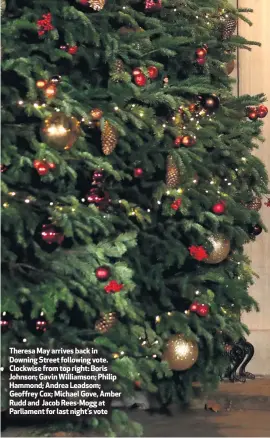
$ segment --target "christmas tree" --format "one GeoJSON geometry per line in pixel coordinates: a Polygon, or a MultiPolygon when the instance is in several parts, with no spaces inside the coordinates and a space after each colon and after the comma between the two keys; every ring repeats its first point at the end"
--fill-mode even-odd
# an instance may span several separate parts
{"type": "MultiPolygon", "coordinates": [[[[247,292],[254,279],[249,260],[244,254],[244,245],[262,232],[263,226],[258,212],[269,181],[264,166],[252,153],[256,138],[261,139],[262,120],[267,114],[263,95],[234,97],[229,73],[233,68],[236,49],[253,44],[234,34],[238,18],[248,21],[243,11],[238,11],[222,0],[166,1],[157,0],[105,2],[101,0],[49,2],[28,0],[14,0],[7,3],[2,19],[2,241],[2,291],[3,367],[6,372],[9,346],[28,348],[32,346],[85,348],[94,346],[109,361],[111,369],[118,377],[115,387],[125,395],[131,393],[136,385],[148,392],[155,392],[162,406],[174,401],[186,402],[193,396],[193,382],[199,382],[204,389],[216,385],[227,366],[223,344],[229,339],[238,340],[246,330],[239,320],[240,313],[257,307],[247,292]]],[[[104,433],[140,434],[140,428],[127,422],[127,416],[114,409],[108,418],[91,416],[82,419],[84,427],[92,427],[104,433]]]]}

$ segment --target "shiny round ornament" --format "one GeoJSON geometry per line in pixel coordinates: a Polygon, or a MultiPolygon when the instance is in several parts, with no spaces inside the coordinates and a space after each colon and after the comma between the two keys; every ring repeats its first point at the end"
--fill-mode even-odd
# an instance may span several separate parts
{"type": "Polygon", "coordinates": [[[107,281],[111,275],[111,271],[109,267],[105,266],[99,266],[95,271],[96,278],[100,281],[107,281]]]}
{"type": "Polygon", "coordinates": [[[102,110],[98,108],[95,108],[91,110],[90,114],[93,120],[99,120],[101,119],[103,115],[103,111],[102,110]]]}
{"type": "Polygon", "coordinates": [[[138,75],[143,74],[141,69],[137,67],[133,69],[132,74],[133,76],[137,76],[138,75]]]}
{"type": "Polygon", "coordinates": [[[234,70],[235,68],[235,61],[234,59],[232,60],[227,63],[226,64],[226,71],[229,76],[234,70]]]}
{"type": "Polygon", "coordinates": [[[258,112],[256,107],[248,107],[246,110],[247,117],[251,120],[257,120],[258,118],[258,112]]]}
{"type": "Polygon", "coordinates": [[[210,111],[214,111],[218,109],[220,105],[220,102],[219,98],[215,95],[211,95],[207,96],[204,96],[200,98],[201,105],[205,110],[210,111]]]}
{"type": "Polygon", "coordinates": [[[44,93],[47,98],[51,98],[55,97],[57,93],[57,89],[55,84],[52,83],[48,85],[44,88],[44,93]]]}
{"type": "Polygon", "coordinates": [[[78,46],[74,45],[75,46],[71,46],[67,48],[67,52],[72,55],[75,55],[76,54],[78,50],[78,46]]]}
{"type": "Polygon", "coordinates": [[[44,176],[48,174],[50,170],[50,166],[47,162],[42,160],[43,161],[35,160],[34,162],[34,166],[40,176],[44,176]]]}
{"type": "Polygon", "coordinates": [[[147,70],[148,70],[148,75],[150,79],[155,79],[157,78],[159,73],[157,67],[153,66],[149,66],[147,70]]]}
{"type": "Polygon", "coordinates": [[[181,136],[179,136],[175,138],[174,143],[174,147],[177,148],[181,146],[182,140],[183,137],[181,136]]]}
{"type": "Polygon", "coordinates": [[[134,176],[135,178],[139,178],[143,176],[143,172],[144,173],[142,168],[135,168],[134,171],[134,176]]]}
{"type": "Polygon", "coordinates": [[[199,304],[196,311],[197,315],[198,315],[202,317],[206,317],[209,313],[209,306],[206,304],[199,304]]]}
{"type": "Polygon", "coordinates": [[[257,113],[259,118],[263,118],[267,116],[268,112],[268,108],[264,105],[259,105],[259,107],[257,109],[257,113]]]}
{"type": "Polygon", "coordinates": [[[196,301],[194,302],[190,305],[189,310],[192,312],[197,312],[198,307],[200,304],[196,301]]]}
{"type": "Polygon", "coordinates": [[[199,58],[196,60],[197,64],[198,64],[202,66],[203,65],[206,63],[206,58],[199,58]]]}
{"type": "Polygon", "coordinates": [[[43,79],[39,79],[41,80],[37,80],[36,83],[37,88],[42,89],[44,89],[47,85],[47,81],[43,79]]]}
{"type": "Polygon", "coordinates": [[[195,138],[191,136],[184,136],[183,135],[181,144],[186,147],[190,147],[194,145],[196,142],[195,138]]]}
{"type": "Polygon", "coordinates": [[[198,104],[194,103],[193,103],[189,105],[189,110],[192,114],[193,113],[199,110],[199,108],[198,104]]]}
{"type": "Polygon", "coordinates": [[[44,319],[46,318],[40,317],[35,321],[35,330],[41,334],[42,333],[46,332],[48,324],[46,320],[44,319]]]}
{"type": "Polygon", "coordinates": [[[60,75],[55,75],[51,77],[49,81],[51,84],[58,85],[61,81],[62,79],[60,75]]]}
{"type": "Polygon", "coordinates": [[[207,49],[203,47],[199,48],[196,51],[196,56],[199,58],[204,58],[207,54],[207,49]]]}
{"type": "Polygon", "coordinates": [[[196,362],[198,358],[199,352],[197,342],[192,340],[188,340],[181,334],[177,334],[172,336],[167,343],[162,359],[163,361],[167,361],[171,370],[176,371],[184,371],[190,369],[196,362]]]}
{"type": "Polygon", "coordinates": [[[260,197],[255,197],[248,203],[244,206],[250,210],[259,211],[261,209],[262,205],[262,201],[260,197]]]}
{"type": "Polygon", "coordinates": [[[41,236],[42,240],[46,243],[50,245],[55,243],[59,245],[63,242],[64,238],[63,232],[58,229],[58,228],[51,224],[44,224],[42,225],[41,236]]]}
{"type": "Polygon", "coordinates": [[[1,315],[0,323],[1,327],[1,333],[3,334],[7,332],[12,326],[12,319],[11,315],[6,312],[2,312],[1,315]]]}
{"type": "Polygon", "coordinates": [[[225,209],[226,205],[225,207],[225,202],[223,201],[221,201],[212,206],[212,212],[217,215],[220,215],[224,213],[225,209]]]}
{"type": "Polygon", "coordinates": [[[147,81],[147,80],[146,76],[142,73],[140,73],[134,76],[134,81],[136,84],[137,85],[141,87],[146,85],[147,81]]]}
{"type": "Polygon", "coordinates": [[[255,225],[250,226],[249,231],[252,236],[257,236],[261,234],[263,230],[261,226],[257,224],[255,225]]]}
{"type": "Polygon", "coordinates": [[[43,122],[41,129],[41,135],[43,142],[52,147],[59,150],[67,150],[71,148],[77,139],[79,135],[80,131],[79,127],[79,123],[75,117],[67,117],[64,113],[60,112],[55,112],[46,118],[43,122]]]}
{"type": "Polygon", "coordinates": [[[102,183],[104,179],[104,171],[102,169],[98,169],[93,172],[92,181],[93,179],[93,184],[95,184],[102,183]]]}
{"type": "Polygon", "coordinates": [[[208,241],[212,244],[213,248],[213,249],[210,253],[207,258],[203,260],[204,263],[211,264],[216,264],[220,263],[225,260],[228,256],[230,251],[230,242],[224,235],[220,234],[214,234],[208,238],[208,241]]]}

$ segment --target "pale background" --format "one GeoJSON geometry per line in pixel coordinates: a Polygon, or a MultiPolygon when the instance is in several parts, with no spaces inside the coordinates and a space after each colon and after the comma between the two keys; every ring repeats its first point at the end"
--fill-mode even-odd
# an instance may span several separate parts
{"type": "MultiPolygon", "coordinates": [[[[270,259],[268,256],[270,245],[270,209],[263,205],[261,212],[265,224],[269,230],[269,234],[263,232],[260,236],[257,237],[256,242],[248,245],[246,249],[247,254],[251,257],[253,270],[261,277],[255,281],[257,283],[249,290],[253,297],[259,302],[260,308],[260,313],[252,312],[243,316],[243,320],[248,326],[251,332],[249,339],[253,344],[255,348],[255,356],[248,366],[248,371],[258,374],[270,375],[270,259]]],[[[254,94],[265,93],[269,102],[265,104],[270,108],[270,27],[269,23],[270,11],[270,0],[238,0],[238,7],[243,8],[251,8],[255,11],[247,16],[253,23],[252,27],[241,21],[238,30],[240,35],[245,37],[251,41],[257,41],[261,43],[261,47],[254,47],[251,52],[244,50],[239,50],[238,67],[238,85],[240,94],[254,94]]],[[[265,164],[270,175],[270,112],[264,120],[264,136],[266,140],[255,153],[265,164]]],[[[237,0],[232,0],[232,3],[236,6],[237,0]]]]}

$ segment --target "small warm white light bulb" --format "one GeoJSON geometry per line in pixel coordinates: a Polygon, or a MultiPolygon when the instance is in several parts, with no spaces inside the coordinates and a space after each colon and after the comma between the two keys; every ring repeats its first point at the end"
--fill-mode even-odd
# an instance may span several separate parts
{"type": "Polygon", "coordinates": [[[115,111],[118,111],[119,109],[118,105],[117,107],[116,105],[114,108],[115,111]]]}
{"type": "Polygon", "coordinates": [[[22,342],[26,343],[27,341],[27,339],[25,338],[23,338],[22,342]]]}
{"type": "Polygon", "coordinates": [[[147,209],[147,212],[150,213],[152,211],[149,209],[147,209]]]}
{"type": "Polygon", "coordinates": [[[157,201],[157,205],[158,203],[160,206],[161,202],[162,201],[157,201]]]}
{"type": "Polygon", "coordinates": [[[84,202],[85,202],[85,198],[82,198],[81,201],[84,202]]]}

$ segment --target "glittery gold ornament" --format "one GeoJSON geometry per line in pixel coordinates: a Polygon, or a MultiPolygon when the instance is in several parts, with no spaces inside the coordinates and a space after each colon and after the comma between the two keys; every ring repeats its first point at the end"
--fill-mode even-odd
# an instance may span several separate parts
{"type": "Polygon", "coordinates": [[[41,129],[41,136],[43,141],[48,145],[56,149],[61,150],[67,150],[71,148],[77,139],[80,132],[79,123],[75,117],[67,117],[64,113],[60,112],[55,112],[49,116],[43,121],[41,129]]]}
{"type": "Polygon", "coordinates": [[[6,9],[6,0],[1,0],[1,17],[3,15],[6,9]]]}
{"type": "Polygon", "coordinates": [[[174,161],[172,156],[168,156],[167,160],[166,179],[166,185],[170,188],[175,188],[179,186],[180,184],[180,172],[174,161]]]}
{"type": "Polygon", "coordinates": [[[203,260],[204,263],[211,264],[217,264],[225,260],[227,257],[230,251],[230,242],[224,235],[220,234],[214,234],[208,238],[208,241],[212,244],[213,248],[213,249],[207,258],[203,260]]]}
{"type": "Polygon", "coordinates": [[[118,135],[115,127],[111,125],[108,121],[104,121],[104,127],[102,133],[102,150],[105,156],[106,155],[110,155],[114,150],[117,144],[118,135]]]}
{"type": "Polygon", "coordinates": [[[105,4],[105,0],[89,0],[89,4],[91,8],[98,11],[103,9],[105,4]]]}
{"type": "Polygon", "coordinates": [[[229,76],[234,70],[235,66],[235,61],[234,59],[230,61],[226,64],[226,71],[229,76]]]}
{"type": "Polygon", "coordinates": [[[98,108],[95,108],[91,110],[90,114],[93,120],[99,120],[101,119],[103,115],[103,111],[102,110],[98,108]]]}
{"type": "Polygon", "coordinates": [[[101,333],[105,333],[109,331],[117,322],[116,312],[111,312],[109,313],[101,313],[101,318],[96,322],[95,326],[95,330],[96,330],[101,333]]]}
{"type": "Polygon", "coordinates": [[[196,362],[198,358],[199,353],[198,346],[196,341],[186,339],[183,334],[177,334],[172,336],[167,343],[165,350],[162,357],[162,360],[167,361],[171,370],[178,371],[184,371],[190,369],[196,362]]]}
{"type": "Polygon", "coordinates": [[[261,209],[262,205],[262,201],[260,197],[254,197],[252,201],[246,204],[245,205],[246,208],[250,210],[259,211],[261,209]]]}

